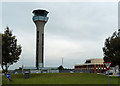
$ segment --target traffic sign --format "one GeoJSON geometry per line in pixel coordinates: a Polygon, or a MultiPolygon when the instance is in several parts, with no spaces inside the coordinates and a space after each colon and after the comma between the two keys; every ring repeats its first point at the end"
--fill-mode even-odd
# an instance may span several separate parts
{"type": "Polygon", "coordinates": [[[107,70],[109,70],[112,63],[113,62],[104,62],[104,64],[107,70]]]}
{"type": "Polygon", "coordinates": [[[11,77],[10,74],[8,74],[5,76],[9,79],[11,77]]]}

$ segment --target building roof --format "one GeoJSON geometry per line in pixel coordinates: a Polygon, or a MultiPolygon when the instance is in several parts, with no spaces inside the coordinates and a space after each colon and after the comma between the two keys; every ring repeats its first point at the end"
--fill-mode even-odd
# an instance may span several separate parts
{"type": "Polygon", "coordinates": [[[77,64],[74,66],[78,66],[89,65],[93,65],[98,64],[102,65],[104,63],[88,63],[86,64],[77,64]]]}
{"type": "Polygon", "coordinates": [[[99,64],[103,64],[104,62],[103,58],[97,58],[93,59],[87,59],[85,63],[83,64],[77,64],[74,66],[86,65],[92,65],[99,64]]]}

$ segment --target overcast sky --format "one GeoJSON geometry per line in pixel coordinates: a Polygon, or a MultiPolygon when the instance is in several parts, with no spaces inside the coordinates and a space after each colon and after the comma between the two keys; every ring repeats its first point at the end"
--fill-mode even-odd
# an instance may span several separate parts
{"type": "Polygon", "coordinates": [[[50,12],[49,13],[48,15],[49,19],[45,26],[45,45],[44,54],[45,60],[44,60],[46,68],[47,67],[58,67],[62,62],[62,57],[63,59],[63,63],[64,67],[70,68],[74,68],[75,63],[76,64],[82,64],[84,63],[86,59],[95,58],[101,58],[103,57],[103,53],[102,48],[104,46],[104,42],[106,38],[112,35],[112,33],[118,29],[118,3],[116,2],[62,2],[34,2],[36,3],[30,2],[3,2],[2,5],[2,25],[3,31],[6,26],[7,26],[11,29],[18,40],[18,44],[22,44],[22,54],[21,54],[19,62],[18,62],[9,68],[13,69],[17,68],[23,64],[23,65],[28,67],[33,66],[35,67],[36,39],[36,29],[35,25],[32,20],[32,15],[33,17],[32,11],[35,9],[44,9],[50,12]]]}

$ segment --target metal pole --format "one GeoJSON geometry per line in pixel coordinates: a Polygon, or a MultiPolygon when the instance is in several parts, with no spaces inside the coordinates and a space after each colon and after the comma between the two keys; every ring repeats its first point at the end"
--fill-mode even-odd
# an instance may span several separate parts
{"type": "Polygon", "coordinates": [[[88,63],[87,65],[87,74],[88,72],[88,63]]]}
{"type": "Polygon", "coordinates": [[[119,78],[120,74],[118,74],[118,86],[120,86],[120,82],[119,78]]]}
{"type": "Polygon", "coordinates": [[[119,69],[119,65],[118,67],[118,86],[120,86],[120,82],[119,78],[120,74],[119,69]]]}
{"type": "Polygon", "coordinates": [[[118,76],[118,86],[119,86],[119,74],[118,76]]]}
{"type": "Polygon", "coordinates": [[[7,86],[9,86],[9,78],[7,81],[7,86]]]}
{"type": "Polygon", "coordinates": [[[23,72],[23,64],[22,66],[22,74],[23,72]]]}
{"type": "Polygon", "coordinates": [[[55,86],[56,84],[56,71],[55,73],[55,86]]]}
{"type": "Polygon", "coordinates": [[[62,67],[63,65],[63,57],[62,59],[62,67]]]}
{"type": "Polygon", "coordinates": [[[108,86],[109,86],[109,69],[108,71],[108,86]]]}

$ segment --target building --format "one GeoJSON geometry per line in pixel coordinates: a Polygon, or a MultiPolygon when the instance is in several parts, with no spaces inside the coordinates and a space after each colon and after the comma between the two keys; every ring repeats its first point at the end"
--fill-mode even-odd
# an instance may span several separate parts
{"type": "Polygon", "coordinates": [[[34,67],[25,67],[23,68],[25,72],[26,70],[30,72],[31,73],[59,73],[58,67],[46,67],[39,69],[41,70],[36,70],[36,68],[34,67]]]}
{"type": "Polygon", "coordinates": [[[95,59],[87,59],[85,63],[80,65],[75,65],[75,71],[80,72],[87,72],[96,73],[100,73],[106,70],[106,68],[104,66],[104,60],[99,58],[95,59]]]}
{"type": "Polygon", "coordinates": [[[44,27],[47,21],[48,21],[48,16],[47,18],[48,11],[39,9],[38,10],[34,10],[33,12],[34,16],[33,15],[33,20],[36,26],[36,35],[37,33],[36,38],[36,68],[39,69],[44,67],[44,27]]]}

